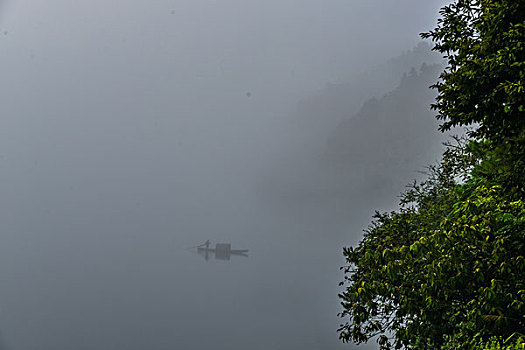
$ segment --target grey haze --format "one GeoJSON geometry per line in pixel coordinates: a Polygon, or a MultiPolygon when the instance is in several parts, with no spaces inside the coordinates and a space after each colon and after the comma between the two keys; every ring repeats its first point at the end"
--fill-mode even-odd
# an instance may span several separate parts
{"type": "Polygon", "coordinates": [[[432,28],[443,1],[399,0],[148,0],[74,1],[58,0],[11,0],[0,5],[0,348],[13,350],[200,349],[341,349],[354,347],[340,343],[336,334],[342,246],[357,243],[375,208],[391,209],[405,183],[438,155],[440,138],[428,107],[433,93],[409,94],[425,88],[437,77],[420,70],[422,63],[435,64],[440,61],[419,43],[418,33],[432,28]],[[233,256],[229,261],[205,259],[190,248],[208,240],[250,250],[249,257],[233,256]],[[405,123],[421,117],[408,134],[389,135],[382,122],[405,123]],[[394,157],[416,146],[421,152],[399,160],[394,157]],[[429,137],[411,142],[419,134],[429,137]]]}

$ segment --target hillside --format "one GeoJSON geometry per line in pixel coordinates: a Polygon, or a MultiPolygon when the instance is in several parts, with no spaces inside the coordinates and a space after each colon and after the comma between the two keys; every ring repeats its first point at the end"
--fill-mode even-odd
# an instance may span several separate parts
{"type": "Polygon", "coordinates": [[[385,63],[363,72],[355,73],[353,78],[343,82],[332,82],[328,83],[314,95],[310,96],[299,103],[295,112],[291,119],[292,123],[291,127],[295,133],[313,134],[319,136],[329,133],[342,121],[347,119],[358,113],[363,104],[372,97],[379,97],[396,88],[401,77],[413,68],[421,67],[423,63],[429,65],[442,63],[441,57],[431,50],[430,44],[421,42],[412,49],[404,52],[399,56],[389,59],[385,63]]]}
{"type": "Polygon", "coordinates": [[[439,157],[443,135],[437,131],[438,123],[429,107],[436,94],[428,87],[435,83],[442,68],[441,63],[425,64],[425,58],[430,62],[438,62],[427,44],[423,43],[412,50],[386,63],[377,69],[361,76],[353,82],[327,85],[320,93],[301,103],[292,118],[289,135],[291,146],[286,155],[269,170],[264,179],[264,194],[288,199],[315,200],[322,198],[355,198],[356,194],[366,191],[368,199],[392,198],[402,191],[408,179],[417,177],[419,172],[439,157]],[[418,69],[414,69],[413,63],[418,63],[418,69]],[[373,97],[375,92],[382,98],[373,97]],[[395,73],[397,84],[392,77],[395,73]]]}
{"type": "Polygon", "coordinates": [[[334,185],[347,190],[384,191],[398,193],[409,179],[417,177],[417,171],[424,170],[425,166],[438,159],[444,136],[437,131],[438,122],[435,118],[435,113],[428,108],[435,98],[435,92],[428,87],[435,82],[442,68],[439,64],[429,65],[423,64],[419,71],[412,69],[408,74],[404,74],[399,85],[393,90],[379,99],[373,98],[367,101],[356,115],[341,122],[330,136],[321,161],[321,169],[330,174],[334,185]]]}

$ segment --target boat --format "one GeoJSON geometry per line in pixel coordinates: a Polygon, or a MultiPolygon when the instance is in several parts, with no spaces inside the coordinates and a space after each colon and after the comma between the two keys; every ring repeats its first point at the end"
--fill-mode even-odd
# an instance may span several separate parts
{"type": "Polygon", "coordinates": [[[238,255],[248,257],[247,253],[250,251],[247,249],[231,249],[231,244],[227,243],[217,243],[214,248],[212,248],[209,240],[202,244],[197,247],[197,251],[206,254],[206,260],[210,253],[215,255],[215,259],[224,260],[229,260],[231,255],[238,255]]]}

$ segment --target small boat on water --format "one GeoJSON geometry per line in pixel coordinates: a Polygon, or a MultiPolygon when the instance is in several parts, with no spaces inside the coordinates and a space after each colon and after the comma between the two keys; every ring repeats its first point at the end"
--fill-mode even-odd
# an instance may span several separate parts
{"type": "Polygon", "coordinates": [[[215,244],[215,248],[212,248],[209,239],[203,244],[197,246],[197,251],[205,254],[207,260],[209,254],[215,254],[215,259],[224,260],[229,260],[231,255],[238,255],[248,257],[247,253],[250,251],[247,249],[231,249],[231,244],[227,243],[219,243],[215,244]]]}

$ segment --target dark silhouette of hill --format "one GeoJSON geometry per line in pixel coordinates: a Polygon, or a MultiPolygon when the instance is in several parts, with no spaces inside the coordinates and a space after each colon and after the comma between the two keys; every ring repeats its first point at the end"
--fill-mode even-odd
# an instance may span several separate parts
{"type": "Polygon", "coordinates": [[[321,163],[323,168],[332,174],[333,183],[340,189],[366,191],[370,193],[374,191],[398,193],[409,180],[417,177],[417,171],[424,170],[425,166],[439,158],[445,136],[437,131],[439,123],[435,118],[435,114],[429,107],[434,100],[436,92],[428,87],[435,82],[442,68],[440,64],[429,65],[423,64],[420,70],[413,69],[402,77],[400,84],[393,90],[379,99],[373,98],[367,101],[356,115],[341,122],[330,136],[321,163]]]}
{"type": "Polygon", "coordinates": [[[410,180],[418,177],[428,164],[439,159],[444,137],[437,129],[439,124],[430,108],[436,94],[429,86],[436,82],[443,65],[430,50],[429,44],[421,43],[415,48],[392,60],[377,69],[349,83],[328,85],[321,93],[305,101],[299,106],[290,131],[290,139],[295,143],[287,156],[266,175],[264,187],[265,195],[296,201],[343,198],[354,201],[366,197],[375,207],[396,205],[392,201],[410,180]],[[396,83],[392,82],[396,74],[396,83]]]}
{"type": "Polygon", "coordinates": [[[356,114],[364,103],[372,97],[379,97],[396,88],[402,75],[409,72],[413,68],[420,68],[423,63],[430,65],[443,62],[440,55],[432,51],[430,45],[425,42],[421,42],[412,49],[368,71],[357,74],[348,82],[338,83],[329,83],[316,94],[300,102],[292,119],[293,123],[292,127],[296,133],[323,135],[329,133],[340,122],[356,114]]]}

